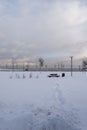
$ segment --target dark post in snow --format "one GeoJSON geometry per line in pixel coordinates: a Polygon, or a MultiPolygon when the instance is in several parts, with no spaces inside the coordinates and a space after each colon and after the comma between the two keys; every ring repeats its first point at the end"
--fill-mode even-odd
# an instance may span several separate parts
{"type": "Polygon", "coordinates": [[[71,75],[72,77],[73,65],[73,56],[70,56],[71,60],[71,75]]]}

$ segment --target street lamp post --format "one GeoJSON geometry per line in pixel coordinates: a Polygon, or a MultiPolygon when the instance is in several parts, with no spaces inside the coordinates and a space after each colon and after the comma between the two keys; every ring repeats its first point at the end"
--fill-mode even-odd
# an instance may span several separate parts
{"type": "Polygon", "coordinates": [[[14,71],[14,58],[12,58],[12,71],[14,71]]]}
{"type": "Polygon", "coordinates": [[[71,60],[71,75],[72,77],[73,65],[73,56],[70,56],[71,60]]]}

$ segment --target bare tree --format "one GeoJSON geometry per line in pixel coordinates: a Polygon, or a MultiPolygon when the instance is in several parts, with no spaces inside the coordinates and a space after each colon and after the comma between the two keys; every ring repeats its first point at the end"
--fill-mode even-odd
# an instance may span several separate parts
{"type": "Polygon", "coordinates": [[[41,69],[44,65],[44,59],[43,58],[39,58],[38,61],[39,61],[40,71],[41,69]]]}
{"type": "Polygon", "coordinates": [[[83,60],[82,63],[82,69],[85,70],[87,69],[87,60],[83,60]]]}

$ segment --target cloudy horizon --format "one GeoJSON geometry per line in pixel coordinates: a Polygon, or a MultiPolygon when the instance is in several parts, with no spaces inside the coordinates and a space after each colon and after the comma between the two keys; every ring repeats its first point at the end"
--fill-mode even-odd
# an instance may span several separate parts
{"type": "Polygon", "coordinates": [[[87,5],[86,0],[80,1],[82,0],[72,0],[74,1],[68,0],[17,0],[0,0],[0,59],[9,59],[13,57],[17,59],[25,58],[34,59],[39,57],[48,58],[65,57],[74,56],[75,58],[79,58],[86,57],[87,55],[87,36],[86,38],[87,32],[87,5]]]}

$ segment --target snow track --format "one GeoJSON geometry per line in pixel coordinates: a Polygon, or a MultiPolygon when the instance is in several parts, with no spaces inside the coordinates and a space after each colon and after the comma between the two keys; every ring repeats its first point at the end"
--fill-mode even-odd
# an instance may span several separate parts
{"type": "MultiPolygon", "coordinates": [[[[38,73],[33,72],[31,77],[33,78],[29,77],[30,73],[24,73],[25,77],[23,80],[23,73],[19,72],[19,74],[13,73],[14,74],[6,73],[5,73],[1,72],[3,73],[0,77],[0,83],[1,81],[0,90],[0,130],[86,130],[86,120],[82,120],[87,118],[85,117],[81,118],[82,114],[83,113],[84,115],[86,112],[84,114],[82,107],[78,107],[81,99],[80,99],[78,91],[83,94],[84,91],[84,97],[85,95],[87,90],[83,91],[83,88],[80,92],[77,85],[77,89],[75,83],[81,87],[86,80],[85,80],[79,76],[78,77],[70,78],[67,74],[67,77],[63,78],[51,78],[51,79],[47,77],[48,73],[38,73]],[[79,85],[78,81],[79,77],[82,79],[79,85]],[[38,74],[38,79],[37,77],[38,74]],[[12,78],[9,77],[11,76],[12,78]],[[72,84],[71,86],[69,85],[72,84]],[[76,94],[76,99],[75,97],[76,94]]],[[[82,101],[85,98],[83,97],[82,101]]],[[[86,109],[86,106],[84,106],[85,108],[86,109]]]]}

